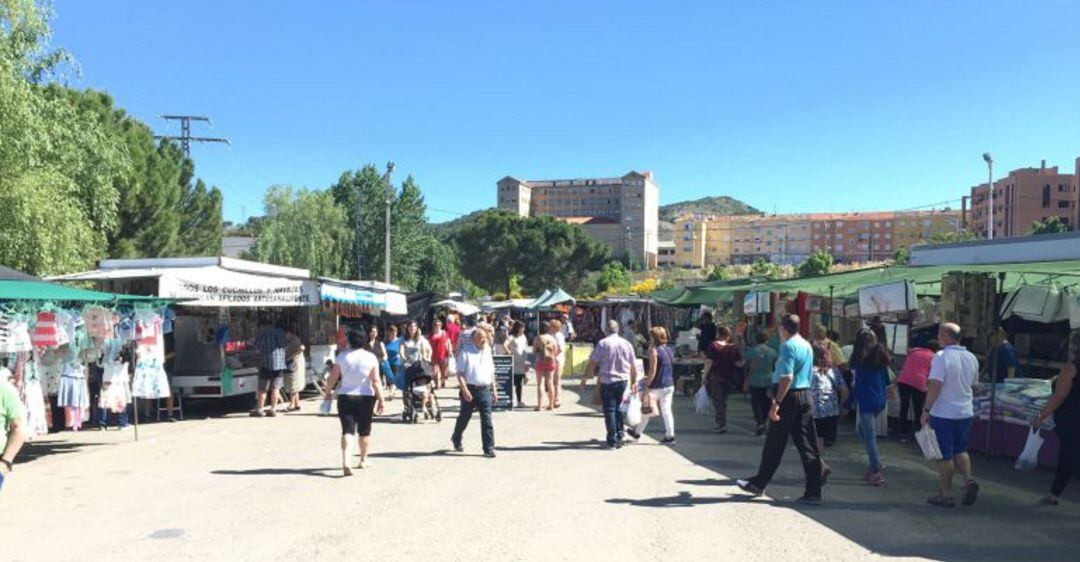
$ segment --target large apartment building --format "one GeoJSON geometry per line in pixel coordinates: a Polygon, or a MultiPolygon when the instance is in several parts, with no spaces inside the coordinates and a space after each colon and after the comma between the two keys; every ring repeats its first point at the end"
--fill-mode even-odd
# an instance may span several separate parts
{"type": "Polygon", "coordinates": [[[521,180],[508,176],[497,182],[498,208],[510,211],[522,216],[550,216],[580,225],[594,238],[610,246],[614,256],[630,255],[638,265],[651,269],[657,267],[659,250],[659,187],[653,180],[651,172],[631,172],[621,177],[548,180],[521,180]]]}
{"type": "Polygon", "coordinates": [[[838,262],[851,263],[888,259],[899,247],[916,245],[940,233],[955,232],[959,229],[960,212],[951,210],[936,211],[725,216],[687,215],[676,220],[676,262],[679,266],[692,268],[751,263],[758,259],[780,264],[797,264],[804,261],[814,250],[827,249],[838,262]]]}
{"type": "MultiPolygon", "coordinates": [[[[1039,168],[1024,168],[1011,171],[1005,178],[994,181],[994,238],[1006,238],[1026,235],[1035,221],[1056,216],[1061,218],[1072,231],[1080,228],[1080,194],[1077,189],[1080,176],[1080,158],[1076,159],[1075,174],[1059,173],[1057,166],[1048,168],[1044,160],[1039,168]]],[[[970,229],[980,238],[987,238],[989,229],[989,191],[987,182],[971,188],[970,229]]]]}

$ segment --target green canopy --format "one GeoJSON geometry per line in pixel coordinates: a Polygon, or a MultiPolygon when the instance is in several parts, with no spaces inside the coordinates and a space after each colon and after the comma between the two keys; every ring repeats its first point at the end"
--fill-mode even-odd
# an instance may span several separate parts
{"type": "Polygon", "coordinates": [[[1080,284],[1080,260],[1061,261],[976,265],[947,265],[918,267],[900,266],[890,266],[851,271],[817,277],[774,280],[752,280],[744,279],[718,282],[689,289],[666,304],[679,305],[713,304],[721,300],[730,299],[733,294],[740,291],[803,292],[815,295],[842,298],[855,296],[861,287],[900,281],[913,281],[919,295],[939,296],[941,278],[949,272],[980,272],[1005,275],[1004,284],[998,289],[1008,291],[1022,285],[1031,285],[1055,282],[1064,285],[1080,284]]]}
{"type": "Polygon", "coordinates": [[[0,280],[0,301],[37,301],[72,302],[170,302],[156,297],[147,297],[117,294],[73,288],[58,284],[39,281],[0,280]]]}
{"type": "Polygon", "coordinates": [[[572,296],[560,288],[558,288],[553,291],[547,290],[531,304],[527,307],[534,310],[549,309],[553,306],[569,302],[572,303],[576,301],[572,296]]]}

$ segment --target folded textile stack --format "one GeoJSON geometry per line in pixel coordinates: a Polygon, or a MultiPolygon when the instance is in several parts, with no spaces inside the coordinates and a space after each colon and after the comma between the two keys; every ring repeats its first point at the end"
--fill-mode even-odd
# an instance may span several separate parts
{"type": "MultiPolygon", "coordinates": [[[[994,420],[1026,426],[1036,417],[1052,395],[1051,385],[1049,381],[1039,379],[1017,378],[1007,380],[996,385],[996,399],[994,409],[994,420]]],[[[991,383],[979,383],[974,386],[974,407],[976,415],[980,420],[989,420],[991,405],[991,383]]],[[[1043,424],[1043,429],[1052,429],[1054,423],[1052,417],[1043,424]]]]}

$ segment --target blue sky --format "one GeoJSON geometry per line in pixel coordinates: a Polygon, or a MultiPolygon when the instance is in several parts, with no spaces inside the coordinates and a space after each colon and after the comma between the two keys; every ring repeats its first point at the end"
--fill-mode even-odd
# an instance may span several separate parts
{"type": "Polygon", "coordinates": [[[260,213],[264,188],[277,183],[323,189],[347,169],[395,160],[397,181],[412,173],[425,191],[432,221],[495,204],[495,181],[506,175],[527,178],[618,176],[629,170],[652,170],[661,186],[661,203],[714,195],[731,195],[770,212],[899,209],[957,199],[987,174],[980,154],[992,150],[1001,169],[1038,165],[1041,158],[1072,171],[1080,145],[1080,2],[958,2],[506,1],[276,2],[55,0],[54,44],[71,50],[83,71],[72,85],[109,90],[126,110],[162,131],[178,132],[156,117],[164,113],[206,114],[215,120],[212,128],[195,127],[197,134],[229,137],[233,146],[195,145],[198,176],[223,188],[227,220],[260,213]]]}

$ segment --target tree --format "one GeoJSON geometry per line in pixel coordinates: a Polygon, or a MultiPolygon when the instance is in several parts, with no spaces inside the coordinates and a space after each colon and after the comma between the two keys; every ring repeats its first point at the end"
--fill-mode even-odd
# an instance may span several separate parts
{"type": "Polygon", "coordinates": [[[1068,231],[1068,225],[1060,216],[1052,216],[1034,221],[1028,231],[1027,235],[1035,235],[1059,233],[1063,233],[1068,231]]]}
{"type": "Polygon", "coordinates": [[[522,289],[529,293],[537,293],[551,287],[559,286],[571,291],[585,289],[590,273],[601,268],[610,258],[610,249],[590,238],[581,227],[547,217],[521,217],[505,211],[486,210],[461,225],[453,235],[453,241],[458,248],[464,276],[490,292],[513,293],[512,280],[519,279],[522,289]]]}
{"type": "Polygon", "coordinates": [[[927,240],[927,244],[934,245],[947,244],[972,241],[977,239],[976,235],[970,230],[961,230],[953,232],[940,232],[933,235],[927,240]]]}
{"type": "Polygon", "coordinates": [[[19,210],[20,216],[9,219],[0,235],[0,259],[6,265],[37,274],[61,273],[91,267],[95,260],[105,256],[108,236],[117,227],[119,194],[114,182],[130,168],[130,158],[122,142],[103,128],[98,115],[75,105],[62,87],[45,83],[68,58],[65,52],[48,50],[50,11],[32,0],[0,0],[0,196],[4,199],[3,211],[19,210]]]}
{"type": "Polygon", "coordinates": [[[715,282],[722,281],[728,278],[727,268],[721,264],[717,264],[710,269],[706,277],[706,282],[715,282]]]}
{"type": "Polygon", "coordinates": [[[895,265],[900,265],[907,266],[910,262],[910,249],[906,246],[900,246],[894,253],[892,258],[895,265]]]}
{"type": "Polygon", "coordinates": [[[348,250],[352,245],[353,230],[348,223],[344,210],[335,205],[332,194],[327,191],[296,190],[285,186],[272,186],[264,197],[265,217],[260,226],[250,253],[254,259],[275,264],[309,269],[317,276],[345,278],[350,267],[348,250]]]}
{"type": "Polygon", "coordinates": [[[609,261],[601,268],[596,284],[596,292],[599,294],[613,292],[625,292],[633,282],[633,278],[622,261],[609,261]]]}
{"type": "Polygon", "coordinates": [[[750,270],[750,276],[755,277],[769,279],[774,279],[780,277],[781,273],[780,267],[761,258],[757,258],[753,263],[750,270]]]}
{"type": "Polygon", "coordinates": [[[816,277],[828,274],[834,262],[833,256],[826,249],[820,248],[811,253],[796,269],[796,273],[798,277],[816,277]]]}

